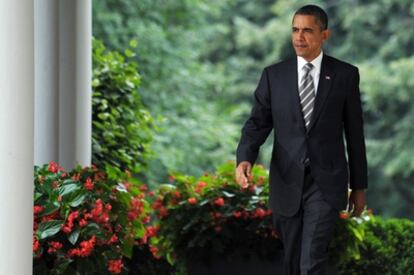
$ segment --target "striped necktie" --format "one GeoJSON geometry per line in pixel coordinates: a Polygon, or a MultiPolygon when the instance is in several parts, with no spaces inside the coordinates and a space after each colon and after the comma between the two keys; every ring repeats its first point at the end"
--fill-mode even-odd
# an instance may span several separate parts
{"type": "Polygon", "coordinates": [[[310,63],[308,63],[303,66],[303,71],[304,69],[305,73],[301,81],[301,83],[299,89],[299,93],[305,125],[307,130],[309,130],[309,127],[314,104],[315,96],[315,91],[313,79],[311,74],[310,73],[314,66],[310,63]]]}

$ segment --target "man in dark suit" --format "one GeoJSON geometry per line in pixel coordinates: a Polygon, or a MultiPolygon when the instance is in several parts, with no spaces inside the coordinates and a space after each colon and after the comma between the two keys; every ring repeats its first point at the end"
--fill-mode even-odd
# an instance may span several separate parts
{"type": "Polygon", "coordinates": [[[255,102],[249,118],[242,129],[242,134],[237,150],[236,180],[243,187],[247,188],[252,166],[256,161],[259,149],[273,128],[274,140],[269,181],[270,196],[269,205],[273,213],[274,225],[284,246],[284,275],[326,274],[326,266],[328,258],[328,246],[333,236],[334,227],[339,215],[339,211],[348,208],[352,215],[359,216],[365,207],[365,190],[367,186],[367,166],[363,128],[362,108],[360,98],[358,68],[324,54],[321,47],[329,36],[327,15],[319,6],[307,5],[296,11],[292,23],[292,42],[296,57],[269,66],[264,69],[254,95],[255,102]],[[344,137],[346,141],[347,159],[345,155],[344,137]],[[348,198],[348,183],[352,193],[348,198]]]}

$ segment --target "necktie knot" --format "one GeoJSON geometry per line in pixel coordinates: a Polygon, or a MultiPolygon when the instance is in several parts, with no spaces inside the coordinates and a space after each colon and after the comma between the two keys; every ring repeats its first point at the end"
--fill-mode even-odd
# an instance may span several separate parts
{"type": "Polygon", "coordinates": [[[304,71],[305,69],[305,74],[308,74],[313,68],[314,67],[312,63],[306,63],[303,67],[304,71]]]}

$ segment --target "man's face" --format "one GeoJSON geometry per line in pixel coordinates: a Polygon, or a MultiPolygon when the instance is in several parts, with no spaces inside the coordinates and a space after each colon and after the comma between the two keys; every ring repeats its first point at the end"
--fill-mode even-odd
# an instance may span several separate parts
{"type": "Polygon", "coordinates": [[[302,57],[309,62],[316,58],[320,53],[324,42],[329,36],[329,30],[322,30],[315,17],[311,15],[297,15],[293,17],[292,28],[292,43],[295,50],[297,56],[301,56],[302,57]]]}

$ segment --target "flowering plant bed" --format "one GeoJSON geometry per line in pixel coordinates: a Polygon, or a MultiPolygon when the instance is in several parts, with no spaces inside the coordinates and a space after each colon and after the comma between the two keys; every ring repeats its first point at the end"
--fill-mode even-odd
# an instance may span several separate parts
{"type": "Polygon", "coordinates": [[[68,173],[55,163],[50,163],[41,167],[35,167],[34,218],[33,243],[34,274],[127,274],[127,269],[124,260],[131,256],[133,246],[136,241],[146,237],[145,225],[150,221],[149,212],[150,208],[144,194],[142,186],[128,182],[121,183],[107,178],[106,174],[93,167],[78,167],[68,173]]]}
{"type": "Polygon", "coordinates": [[[170,262],[197,261],[197,260],[208,261],[216,259],[247,257],[255,255],[261,258],[272,258],[280,248],[280,242],[272,226],[271,212],[267,207],[268,186],[267,181],[267,172],[262,166],[256,165],[253,169],[252,185],[247,189],[240,188],[234,181],[234,162],[229,162],[218,169],[216,174],[206,174],[198,178],[177,174],[171,175],[171,184],[164,184],[159,187],[156,200],[153,204],[153,208],[158,218],[158,233],[150,240],[158,249],[159,255],[166,257],[170,262]]]}

